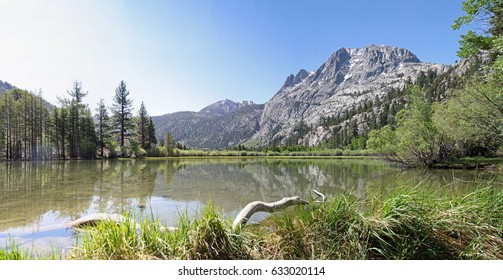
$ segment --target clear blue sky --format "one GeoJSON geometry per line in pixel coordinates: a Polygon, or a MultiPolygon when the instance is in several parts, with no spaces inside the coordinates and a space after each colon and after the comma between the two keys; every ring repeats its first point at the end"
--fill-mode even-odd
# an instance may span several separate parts
{"type": "Polygon", "coordinates": [[[80,80],[89,94],[84,100],[93,110],[101,97],[109,106],[120,79],[125,81],[133,99],[136,113],[142,100],[151,116],[177,111],[188,110],[196,111],[216,101],[228,98],[236,101],[249,100],[263,104],[277,92],[288,75],[302,69],[315,70],[334,52],[343,47],[364,47],[371,44],[382,44],[408,48],[423,61],[450,64],[455,63],[460,32],[450,29],[454,19],[463,14],[461,7],[462,0],[403,0],[378,1],[372,0],[334,1],[257,0],[253,1],[201,0],[158,1],[54,0],[0,0],[0,79],[31,91],[42,89],[44,98],[56,104],[57,96],[64,96],[74,80],[80,80]]]}

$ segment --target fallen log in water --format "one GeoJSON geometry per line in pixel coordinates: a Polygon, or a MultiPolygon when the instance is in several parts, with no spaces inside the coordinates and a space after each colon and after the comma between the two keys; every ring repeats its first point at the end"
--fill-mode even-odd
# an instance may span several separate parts
{"type": "MultiPolygon", "coordinates": [[[[124,216],[117,214],[95,213],[80,218],[69,223],[67,227],[75,229],[80,229],[86,227],[95,226],[99,223],[105,221],[114,222],[118,225],[127,222],[129,219],[131,223],[134,223],[136,229],[141,229],[141,226],[139,224],[124,216]]],[[[177,228],[172,227],[168,227],[160,226],[160,229],[163,230],[173,231],[177,228]]]]}
{"type": "Polygon", "coordinates": [[[118,224],[126,222],[127,218],[124,216],[117,214],[94,213],[80,218],[71,222],[67,225],[68,227],[76,229],[85,227],[90,226],[95,226],[99,223],[103,221],[112,221],[118,224]]]}

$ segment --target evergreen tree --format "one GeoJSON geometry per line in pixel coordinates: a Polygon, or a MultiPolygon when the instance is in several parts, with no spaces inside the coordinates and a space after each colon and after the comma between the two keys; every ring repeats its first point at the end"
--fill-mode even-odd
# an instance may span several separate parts
{"type": "Polygon", "coordinates": [[[79,150],[82,138],[81,135],[80,124],[79,119],[80,121],[80,116],[78,104],[73,100],[67,105],[69,110],[68,129],[69,127],[68,141],[70,148],[70,158],[74,159],[78,158],[79,150]]]}
{"type": "Polygon", "coordinates": [[[149,130],[148,132],[149,124],[149,116],[145,107],[144,103],[142,101],[138,114],[138,122],[137,126],[138,142],[141,148],[146,149],[148,149],[150,145],[148,139],[149,141],[149,130]]]}
{"type": "Polygon", "coordinates": [[[110,136],[110,118],[108,114],[108,111],[104,103],[104,99],[101,99],[96,110],[95,118],[97,121],[96,126],[97,134],[98,132],[97,139],[97,147],[99,150],[100,157],[104,157],[104,151],[107,142],[110,136]]]}
{"type": "Polygon", "coordinates": [[[149,149],[156,146],[157,145],[157,141],[155,133],[155,127],[154,125],[151,117],[149,117],[149,122],[147,130],[148,130],[148,137],[147,148],[149,149]]]}
{"type": "Polygon", "coordinates": [[[0,99],[0,161],[2,161],[5,148],[5,143],[4,136],[5,138],[4,129],[4,120],[3,116],[4,106],[2,101],[0,99]]]}
{"type": "Polygon", "coordinates": [[[78,104],[82,104],[83,98],[88,95],[88,92],[85,92],[82,88],[82,83],[79,81],[74,81],[72,89],[67,91],[67,93],[71,96],[73,101],[74,101],[78,104]]]}
{"type": "Polygon", "coordinates": [[[115,95],[113,99],[113,104],[111,110],[113,114],[113,118],[114,126],[119,129],[119,143],[121,148],[123,148],[125,144],[126,137],[133,127],[132,116],[132,105],[133,101],[129,97],[129,92],[124,81],[121,81],[115,91],[115,95]]]}
{"type": "Polygon", "coordinates": [[[59,121],[58,126],[59,124],[59,131],[61,139],[60,146],[60,154],[61,158],[65,159],[66,157],[66,144],[67,134],[68,128],[67,129],[68,117],[68,111],[66,108],[62,107],[60,110],[59,121]]]}
{"type": "Polygon", "coordinates": [[[175,142],[171,133],[169,132],[166,133],[166,134],[164,143],[169,157],[174,155],[175,142]]]}
{"type": "Polygon", "coordinates": [[[79,154],[81,158],[86,159],[94,159],[96,155],[97,147],[97,137],[95,129],[95,126],[90,109],[82,110],[79,126],[81,130],[80,134],[82,138],[80,142],[79,149],[79,154]]]}
{"type": "MultiPolygon", "coordinates": [[[[83,135],[83,129],[81,126],[81,124],[86,122],[85,118],[87,118],[86,111],[88,110],[87,106],[83,103],[83,99],[88,93],[84,91],[82,87],[82,83],[78,81],[74,81],[71,89],[67,91],[68,95],[72,98],[70,100],[64,99],[60,99],[61,106],[68,108],[69,117],[68,120],[68,142],[70,150],[70,158],[77,158],[82,155],[82,148],[83,142],[87,135],[83,135]]],[[[85,146],[89,146],[87,142],[85,146]]]]}
{"type": "Polygon", "coordinates": [[[48,129],[47,121],[48,113],[41,100],[41,91],[38,96],[31,92],[24,90],[14,89],[4,93],[0,105],[1,109],[0,114],[0,132],[1,136],[0,143],[1,156],[7,160],[24,159],[38,159],[42,154],[40,152],[44,143],[44,132],[48,129]]]}

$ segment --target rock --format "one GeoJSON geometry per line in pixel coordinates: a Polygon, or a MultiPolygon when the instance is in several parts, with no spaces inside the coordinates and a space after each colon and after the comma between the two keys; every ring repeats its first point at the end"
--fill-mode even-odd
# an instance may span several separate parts
{"type": "MultiPolygon", "coordinates": [[[[450,66],[445,65],[421,62],[413,53],[406,49],[388,46],[371,45],[365,48],[343,48],[334,53],[328,60],[315,71],[308,72],[301,70],[297,76],[290,75],[281,89],[266,104],[260,120],[260,129],[254,137],[258,142],[269,144],[273,141],[284,144],[296,123],[302,120],[309,126],[317,126],[321,117],[333,116],[376,96],[381,97],[391,88],[403,88],[408,79],[415,80],[421,72],[432,70],[440,74],[448,70],[450,66]]],[[[326,132],[310,133],[304,143],[311,145],[319,144],[324,139],[319,136],[328,137],[326,132]]]]}

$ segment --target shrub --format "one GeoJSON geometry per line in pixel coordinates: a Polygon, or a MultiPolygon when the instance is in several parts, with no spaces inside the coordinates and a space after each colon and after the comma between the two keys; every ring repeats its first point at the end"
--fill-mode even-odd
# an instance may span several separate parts
{"type": "Polygon", "coordinates": [[[84,159],[94,159],[96,155],[97,148],[96,143],[93,142],[87,139],[86,139],[82,142],[81,149],[81,157],[84,159]]]}
{"type": "Polygon", "coordinates": [[[167,155],[167,151],[165,147],[161,146],[155,146],[148,150],[147,155],[147,156],[152,157],[166,157],[167,155]]]}

